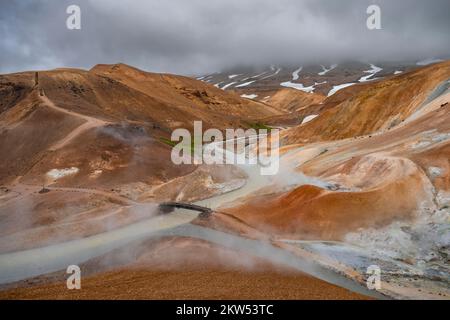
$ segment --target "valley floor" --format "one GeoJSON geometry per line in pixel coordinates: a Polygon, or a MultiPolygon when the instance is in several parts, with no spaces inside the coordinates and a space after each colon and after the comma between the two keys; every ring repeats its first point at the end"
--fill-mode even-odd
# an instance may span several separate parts
{"type": "Polygon", "coordinates": [[[369,299],[369,298],[299,272],[283,265],[277,265],[265,260],[210,244],[209,242],[186,238],[175,238],[143,243],[131,264],[118,268],[111,267],[112,261],[130,261],[123,256],[125,250],[119,250],[91,261],[81,266],[81,270],[86,270],[87,276],[81,278],[81,290],[68,290],[66,286],[67,275],[64,270],[18,282],[3,289],[0,293],[0,299],[369,299]]]}
{"type": "Polygon", "coordinates": [[[260,272],[248,272],[221,270],[182,271],[121,270],[107,273],[97,276],[88,278],[82,282],[82,290],[68,290],[65,281],[55,283],[15,289],[0,292],[0,299],[276,299],[293,299],[297,300],[306,299],[346,299],[369,299],[369,298],[314,278],[300,274],[273,271],[269,270],[260,272]]]}
{"type": "MultiPolygon", "coordinates": [[[[40,95],[34,86],[22,101],[25,108],[12,108],[1,114],[0,148],[6,157],[1,164],[4,182],[0,189],[0,299],[360,299],[377,298],[448,299],[450,295],[449,271],[450,239],[450,132],[448,79],[443,90],[431,90],[450,74],[450,65],[447,61],[441,68],[430,68],[376,82],[347,88],[321,102],[314,97],[310,110],[299,109],[309,121],[281,131],[280,170],[275,176],[261,176],[259,165],[211,166],[176,166],[170,160],[171,148],[160,140],[168,133],[183,110],[177,107],[186,103],[188,110],[209,110],[184,117],[185,125],[200,116],[206,120],[226,126],[239,126],[241,120],[261,110],[273,120],[280,120],[280,115],[269,107],[193,80],[166,76],[164,83],[155,76],[124,66],[104,66],[92,71],[55,71],[44,73],[40,79],[46,95],[40,95]],[[206,218],[179,209],[164,215],[157,205],[166,201],[190,203],[213,209],[213,214],[206,218]],[[66,265],[79,264],[82,271],[82,290],[66,289],[66,265]],[[382,268],[382,289],[376,293],[366,287],[367,269],[371,264],[382,268]],[[96,100],[77,94],[91,87],[91,82],[97,83],[93,90],[105,85],[104,98],[96,100]],[[405,83],[415,90],[421,82],[414,75],[420,76],[430,83],[414,95],[403,88],[405,83]],[[154,110],[165,111],[158,118],[171,120],[167,123],[147,122],[152,114],[150,101],[154,110]],[[65,84],[81,76],[80,90],[66,88],[65,84]],[[168,96],[178,93],[177,99],[171,102],[157,89],[165,84],[168,96]],[[111,92],[121,92],[123,99],[108,99],[111,92]],[[139,98],[141,109],[126,109],[139,98]],[[104,101],[118,103],[111,106],[104,101]]],[[[298,122],[300,114],[282,113],[282,117],[298,122]]],[[[247,148],[256,150],[257,145],[249,140],[247,148]]],[[[291,99],[283,95],[282,100],[298,101],[297,95],[291,99]]],[[[245,126],[262,126],[258,121],[245,126]]],[[[215,152],[224,152],[216,145],[215,152]]]]}

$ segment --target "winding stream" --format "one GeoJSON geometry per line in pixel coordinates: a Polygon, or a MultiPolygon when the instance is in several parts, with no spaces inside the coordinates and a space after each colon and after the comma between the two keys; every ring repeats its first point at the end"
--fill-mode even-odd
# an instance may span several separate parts
{"type": "MultiPolygon", "coordinates": [[[[204,240],[274,262],[286,265],[325,281],[348,289],[352,291],[377,298],[386,298],[377,292],[369,290],[355,281],[327,269],[317,263],[298,256],[274,246],[270,243],[246,238],[190,224],[191,221],[197,217],[198,213],[184,209],[176,209],[173,213],[156,217],[110,231],[79,239],[43,247],[0,255],[0,284],[9,283],[65,269],[70,265],[74,264],[78,265],[91,259],[126,245],[134,241],[143,239],[158,238],[166,236],[179,236],[190,237],[204,240]]],[[[259,165],[238,165],[241,169],[245,171],[248,177],[247,183],[240,189],[194,203],[215,209],[238,198],[249,194],[271,183],[271,177],[261,175],[259,165]]]]}

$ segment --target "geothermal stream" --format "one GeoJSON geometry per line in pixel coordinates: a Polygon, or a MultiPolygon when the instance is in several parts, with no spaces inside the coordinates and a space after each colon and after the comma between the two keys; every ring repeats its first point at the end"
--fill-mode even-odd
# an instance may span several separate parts
{"type": "MultiPolygon", "coordinates": [[[[74,240],[34,249],[2,254],[0,256],[0,284],[12,282],[64,269],[69,265],[81,263],[120,247],[134,240],[140,239],[157,232],[162,233],[166,230],[174,228],[180,225],[188,224],[198,216],[197,212],[184,209],[177,209],[170,214],[155,217],[120,228],[81,239],[74,240]]],[[[245,186],[237,190],[201,201],[197,202],[198,205],[207,205],[215,209],[221,204],[227,202],[256,190],[261,183],[265,183],[259,174],[257,166],[245,166],[248,177],[248,181],[245,186]]]]}
{"type": "MultiPolygon", "coordinates": [[[[207,199],[196,202],[195,204],[213,209],[216,209],[225,204],[233,201],[241,197],[243,197],[259,189],[263,186],[269,185],[271,181],[270,176],[260,174],[261,166],[258,164],[254,165],[246,164],[236,165],[247,174],[247,180],[244,186],[238,189],[207,199]]],[[[235,154],[220,147],[219,144],[225,144],[226,142],[232,140],[227,140],[222,142],[209,144],[204,148],[213,147],[216,153],[217,152],[226,160],[231,160],[232,163],[236,155],[235,154]]],[[[259,136],[248,136],[249,145],[244,150],[244,155],[251,147],[255,148],[255,145],[259,136]]],[[[235,141],[245,140],[245,137],[241,138],[231,139],[235,141]]]]}
{"type": "MultiPolygon", "coordinates": [[[[181,236],[201,239],[277,263],[284,264],[322,280],[374,298],[387,298],[379,292],[372,290],[345,276],[320,265],[319,263],[274,246],[270,243],[258,240],[254,240],[190,224],[190,222],[199,215],[195,212],[184,209],[176,209],[173,213],[156,217],[110,231],[88,237],[24,251],[8,253],[0,255],[0,284],[5,284],[65,269],[70,265],[83,263],[94,258],[126,245],[135,240],[164,237],[165,236],[181,236]]],[[[245,186],[237,190],[194,203],[214,209],[238,198],[249,194],[270,183],[271,179],[267,176],[260,175],[260,165],[238,165],[246,172],[248,179],[245,186]]],[[[230,155],[223,149],[226,158],[230,155]]]]}

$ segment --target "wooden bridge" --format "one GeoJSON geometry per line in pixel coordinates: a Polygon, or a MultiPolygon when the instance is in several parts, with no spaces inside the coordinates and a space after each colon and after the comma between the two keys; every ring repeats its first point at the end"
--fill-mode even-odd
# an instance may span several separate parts
{"type": "Polygon", "coordinates": [[[162,213],[169,213],[173,211],[173,210],[177,208],[191,210],[200,212],[200,217],[204,218],[208,217],[212,214],[213,210],[209,208],[189,203],[175,202],[164,202],[159,204],[159,208],[162,213]]]}

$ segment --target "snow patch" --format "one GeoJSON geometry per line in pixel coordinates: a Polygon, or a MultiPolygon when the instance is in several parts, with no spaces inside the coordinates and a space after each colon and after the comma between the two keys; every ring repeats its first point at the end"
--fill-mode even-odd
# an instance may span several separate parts
{"type": "Polygon", "coordinates": [[[305,124],[305,123],[309,122],[318,116],[319,115],[308,115],[310,116],[306,116],[303,120],[301,124],[305,124]]]}
{"type": "Polygon", "coordinates": [[[299,78],[299,74],[302,70],[303,68],[302,66],[296,70],[292,73],[293,81],[298,80],[299,78]]]}
{"type": "Polygon", "coordinates": [[[269,71],[265,71],[263,72],[258,74],[252,77],[253,78],[258,78],[262,76],[268,72],[269,71]]]}
{"type": "Polygon", "coordinates": [[[303,68],[304,67],[300,67],[292,73],[292,77],[292,81],[288,81],[284,82],[283,81],[280,85],[284,87],[287,87],[302,91],[310,93],[314,91],[314,85],[307,87],[300,83],[295,83],[291,82],[294,81],[295,81],[299,79],[299,74],[303,68]]]}
{"type": "Polygon", "coordinates": [[[314,91],[314,85],[308,87],[304,87],[304,85],[300,83],[294,83],[290,81],[288,81],[280,84],[281,86],[286,87],[292,88],[298,90],[310,93],[314,91]]]}
{"type": "Polygon", "coordinates": [[[253,81],[246,82],[242,84],[236,86],[236,88],[244,87],[249,85],[257,81],[255,80],[251,80],[253,81]]]}
{"type": "Polygon", "coordinates": [[[265,103],[271,98],[271,96],[268,96],[264,97],[261,101],[265,103]]]}
{"type": "Polygon", "coordinates": [[[259,96],[256,94],[242,94],[241,97],[249,99],[254,99],[259,96]]]}
{"type": "Polygon", "coordinates": [[[330,71],[334,69],[339,65],[336,64],[331,65],[329,68],[324,67],[326,66],[321,65],[323,71],[318,73],[318,75],[322,76],[326,74],[330,71]]]}
{"type": "Polygon", "coordinates": [[[338,91],[345,88],[356,84],[354,83],[347,83],[343,84],[334,86],[333,87],[329,92],[327,96],[329,97],[330,96],[334,94],[338,91]]]}
{"type": "Polygon", "coordinates": [[[365,82],[374,80],[376,80],[372,78],[375,74],[383,70],[383,69],[372,64],[370,64],[371,68],[372,69],[364,71],[364,73],[368,73],[368,75],[366,76],[361,77],[358,81],[361,82],[365,82]]]}
{"type": "Polygon", "coordinates": [[[262,76],[268,72],[269,71],[265,71],[256,75],[247,77],[241,80],[241,81],[245,81],[249,79],[253,79],[258,78],[262,76]]]}
{"type": "Polygon", "coordinates": [[[56,180],[64,177],[67,176],[75,174],[79,172],[79,169],[75,167],[70,167],[72,168],[57,169],[53,169],[48,172],[47,171],[47,176],[48,176],[56,180]]]}
{"type": "Polygon", "coordinates": [[[232,82],[228,84],[227,84],[220,89],[224,90],[233,85],[237,83],[238,82],[232,82]]]}
{"type": "MultiPolygon", "coordinates": [[[[262,80],[272,77],[278,74],[282,69],[280,68],[278,68],[274,73],[269,75],[262,78],[260,79],[262,80]]],[[[271,69],[272,71],[276,69],[275,68],[274,66],[271,66],[271,69]]]]}
{"type": "Polygon", "coordinates": [[[397,75],[403,73],[403,71],[397,70],[394,72],[394,75],[397,75]]]}
{"type": "Polygon", "coordinates": [[[211,74],[209,75],[208,75],[197,78],[197,80],[200,80],[204,82],[209,82],[213,79],[211,79],[214,75],[215,74],[211,74]]]}

